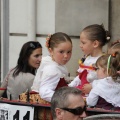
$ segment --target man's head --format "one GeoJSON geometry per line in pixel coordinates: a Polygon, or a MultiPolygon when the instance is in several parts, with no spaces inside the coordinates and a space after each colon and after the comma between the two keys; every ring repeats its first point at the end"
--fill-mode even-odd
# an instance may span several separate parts
{"type": "Polygon", "coordinates": [[[85,108],[85,103],[81,95],[81,91],[79,89],[72,87],[63,87],[59,89],[55,91],[55,92],[52,98],[51,103],[51,109],[53,117],[54,120],[82,120],[82,118],[86,117],[85,108]]]}

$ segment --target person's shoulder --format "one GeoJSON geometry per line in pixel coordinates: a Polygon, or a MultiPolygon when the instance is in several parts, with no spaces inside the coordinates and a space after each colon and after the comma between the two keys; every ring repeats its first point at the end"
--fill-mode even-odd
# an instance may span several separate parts
{"type": "Polygon", "coordinates": [[[114,85],[115,82],[113,81],[112,77],[106,77],[102,79],[99,79],[98,81],[98,85],[97,83],[96,87],[101,87],[99,88],[104,87],[111,85],[114,85]]]}
{"type": "Polygon", "coordinates": [[[48,64],[44,66],[44,70],[56,71],[58,69],[58,65],[54,63],[49,63],[51,64],[48,64]]]}
{"type": "Polygon", "coordinates": [[[16,69],[12,68],[7,72],[6,77],[12,76],[15,70],[16,69]]]}
{"type": "Polygon", "coordinates": [[[85,58],[88,60],[98,59],[100,56],[94,57],[90,55],[89,55],[85,58]]]}
{"type": "Polygon", "coordinates": [[[99,80],[95,80],[91,83],[93,88],[94,87],[99,83],[99,80]]]}
{"type": "Polygon", "coordinates": [[[38,68],[42,68],[47,65],[52,63],[52,58],[49,56],[43,56],[41,62],[40,67],[38,68]]]}
{"type": "Polygon", "coordinates": [[[63,73],[67,74],[67,72],[68,72],[66,67],[61,65],[58,65],[58,64],[54,62],[55,63],[52,63],[47,65],[43,68],[43,72],[46,72],[50,74],[59,74],[63,73]]]}
{"type": "Polygon", "coordinates": [[[94,57],[90,55],[88,56],[87,56],[84,62],[84,64],[90,64],[90,65],[95,63],[99,57],[100,56],[94,57]]]}
{"type": "Polygon", "coordinates": [[[29,77],[34,77],[36,76],[30,73],[24,73],[25,76],[29,77]],[[26,74],[27,75],[25,75],[25,74],[26,74]]]}
{"type": "Polygon", "coordinates": [[[43,56],[42,59],[41,63],[42,62],[51,62],[52,60],[51,56],[47,55],[48,56],[43,56]]]}
{"type": "Polygon", "coordinates": [[[9,73],[13,73],[15,70],[15,68],[11,68],[8,72],[9,73]]]}
{"type": "Polygon", "coordinates": [[[23,77],[25,79],[34,79],[35,75],[34,75],[30,73],[22,73],[22,72],[17,76],[19,77],[23,77]]]}

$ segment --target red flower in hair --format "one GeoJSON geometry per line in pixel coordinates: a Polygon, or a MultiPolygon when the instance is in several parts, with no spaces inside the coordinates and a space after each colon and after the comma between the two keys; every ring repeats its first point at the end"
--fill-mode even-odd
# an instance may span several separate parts
{"type": "Polygon", "coordinates": [[[44,46],[49,47],[49,41],[51,37],[51,34],[49,34],[46,39],[46,45],[44,46]]]}

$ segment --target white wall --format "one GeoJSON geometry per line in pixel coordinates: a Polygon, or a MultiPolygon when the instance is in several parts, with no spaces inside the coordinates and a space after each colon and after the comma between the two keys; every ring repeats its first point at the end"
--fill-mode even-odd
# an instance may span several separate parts
{"type": "MultiPolygon", "coordinates": [[[[9,51],[10,56],[9,57],[9,68],[14,67],[16,64],[17,59],[22,45],[27,41],[29,41],[27,34],[28,34],[28,10],[29,12],[28,6],[28,2],[31,2],[28,0],[11,0],[10,3],[10,22],[9,20],[10,28],[10,33],[12,33],[14,34],[9,37],[10,44],[9,51]],[[27,36],[22,36],[21,34],[25,34],[27,36]],[[17,37],[16,35],[17,33],[17,37]]],[[[46,35],[50,33],[54,33],[55,31],[55,4],[54,0],[51,1],[51,0],[48,1],[44,0],[40,0],[36,1],[36,34],[44,34],[46,35]],[[46,3],[47,2],[47,5],[46,3]]],[[[49,54],[46,48],[44,47],[45,43],[45,37],[37,37],[33,40],[37,40],[42,44],[43,48],[43,55],[49,54]]]]}

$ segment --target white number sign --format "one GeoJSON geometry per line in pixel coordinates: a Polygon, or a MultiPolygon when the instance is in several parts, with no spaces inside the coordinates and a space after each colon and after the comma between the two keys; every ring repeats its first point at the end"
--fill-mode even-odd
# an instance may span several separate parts
{"type": "Polygon", "coordinates": [[[0,103],[0,120],[33,120],[34,114],[34,107],[26,106],[14,105],[8,104],[0,103]]]}

